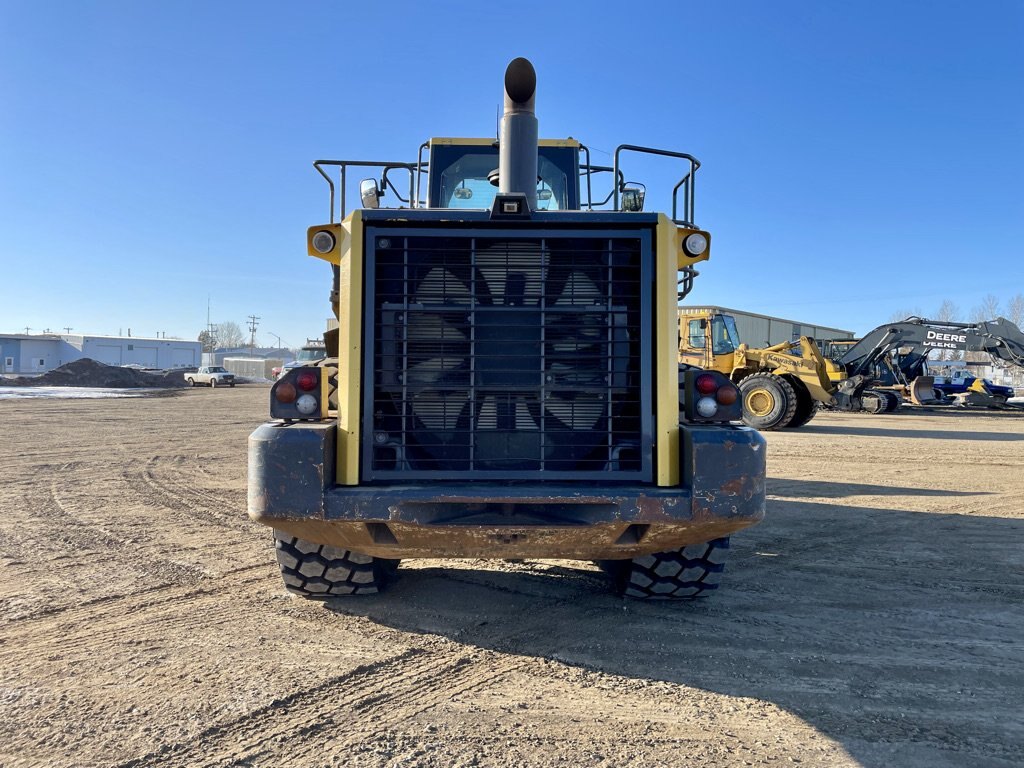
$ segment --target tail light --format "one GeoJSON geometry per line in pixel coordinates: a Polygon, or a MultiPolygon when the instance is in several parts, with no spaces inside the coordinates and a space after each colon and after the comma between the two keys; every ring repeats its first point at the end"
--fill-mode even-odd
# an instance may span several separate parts
{"type": "Polygon", "coordinates": [[[319,420],[327,417],[328,398],[327,378],[324,374],[324,369],[317,367],[303,367],[286,370],[271,389],[271,417],[286,420],[319,420]]]}
{"type": "Polygon", "coordinates": [[[683,417],[685,421],[696,423],[718,423],[742,420],[742,408],[737,387],[724,374],[714,371],[688,370],[684,372],[680,395],[683,402],[683,417]]]}

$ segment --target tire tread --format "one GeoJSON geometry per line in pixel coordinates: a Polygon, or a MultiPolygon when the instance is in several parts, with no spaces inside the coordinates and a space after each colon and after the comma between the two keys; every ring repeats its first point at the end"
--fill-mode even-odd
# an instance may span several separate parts
{"type": "Polygon", "coordinates": [[[378,558],[328,545],[319,544],[295,537],[285,532],[274,529],[275,551],[285,587],[291,593],[310,598],[323,598],[342,595],[373,594],[378,593],[397,566],[397,561],[378,558]]]}
{"type": "Polygon", "coordinates": [[[603,561],[602,567],[616,578],[618,589],[624,596],[639,599],[691,599],[704,596],[719,587],[729,547],[729,537],[722,537],[704,543],[689,545],[678,550],[642,556],[625,561],[603,561]]]}

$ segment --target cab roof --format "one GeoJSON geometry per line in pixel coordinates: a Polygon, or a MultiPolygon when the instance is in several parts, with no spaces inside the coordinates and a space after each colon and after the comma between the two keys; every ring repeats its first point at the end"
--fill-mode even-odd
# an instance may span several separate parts
{"type": "MultiPolygon", "coordinates": [[[[493,146],[498,144],[497,138],[468,138],[446,137],[434,137],[429,140],[429,145],[474,146],[493,146]]],[[[539,139],[538,145],[544,147],[563,147],[580,148],[580,142],[570,137],[566,139],[539,139]]]]}

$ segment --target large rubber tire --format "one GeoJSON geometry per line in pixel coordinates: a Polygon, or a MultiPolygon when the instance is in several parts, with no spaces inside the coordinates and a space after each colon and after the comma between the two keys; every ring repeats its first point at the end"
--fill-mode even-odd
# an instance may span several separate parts
{"type": "Polygon", "coordinates": [[[784,425],[784,428],[790,429],[802,427],[810,421],[816,415],[818,408],[818,403],[814,400],[805,384],[798,379],[789,382],[793,388],[797,398],[797,405],[793,417],[790,422],[784,425]]]}
{"type": "Polygon", "coordinates": [[[328,379],[328,410],[333,411],[338,411],[338,358],[334,357],[328,357],[314,363],[315,366],[324,368],[328,379]]]}
{"type": "Polygon", "coordinates": [[[781,377],[768,373],[761,373],[748,376],[740,381],[739,385],[744,423],[753,428],[764,431],[779,429],[789,424],[793,419],[797,406],[797,396],[791,384],[781,377]]]}
{"type": "Polygon", "coordinates": [[[314,543],[293,536],[275,528],[274,533],[276,553],[285,586],[289,592],[308,598],[323,598],[341,595],[376,594],[393,575],[400,561],[379,558],[331,546],[314,543]]]}
{"type": "Polygon", "coordinates": [[[212,388],[216,388],[217,386],[217,381],[216,377],[211,377],[210,382],[210,387],[212,388]]]}
{"type": "Polygon", "coordinates": [[[627,597],[638,599],[691,599],[705,596],[719,587],[729,547],[729,537],[724,537],[704,543],[689,545],[678,550],[647,555],[620,561],[600,561],[599,566],[613,577],[617,591],[627,597]]]}
{"type": "Polygon", "coordinates": [[[195,383],[194,378],[190,377],[186,379],[189,386],[194,388],[196,386],[195,383]]]}

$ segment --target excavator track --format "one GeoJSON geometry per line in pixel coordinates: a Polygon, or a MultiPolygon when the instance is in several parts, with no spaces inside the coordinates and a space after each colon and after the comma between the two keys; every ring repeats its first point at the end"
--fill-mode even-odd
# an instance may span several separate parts
{"type": "Polygon", "coordinates": [[[862,410],[869,413],[876,414],[884,412],[886,408],[887,400],[881,392],[877,390],[866,390],[861,397],[862,406],[862,410]]]}

